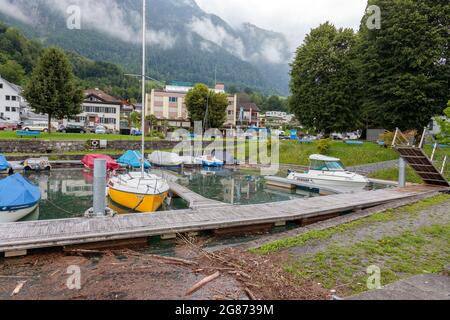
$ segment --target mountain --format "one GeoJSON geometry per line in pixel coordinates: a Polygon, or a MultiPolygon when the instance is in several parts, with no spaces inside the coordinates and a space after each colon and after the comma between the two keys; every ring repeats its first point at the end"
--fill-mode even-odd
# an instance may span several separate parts
{"type": "MultiPolygon", "coordinates": [[[[292,54],[287,40],[282,34],[262,29],[250,24],[233,27],[216,15],[208,14],[199,7],[194,0],[148,0],[149,11],[147,21],[150,30],[147,39],[149,50],[148,63],[151,77],[161,80],[180,80],[213,84],[216,73],[217,81],[242,88],[249,87],[268,93],[288,94],[289,64],[292,54]]],[[[56,45],[94,60],[108,61],[122,65],[131,72],[139,72],[140,46],[141,0],[77,0],[0,0],[0,20],[20,29],[28,36],[40,40],[45,46],[56,45]],[[81,30],[68,30],[67,23],[73,3],[77,3],[81,14],[81,30]]]]}

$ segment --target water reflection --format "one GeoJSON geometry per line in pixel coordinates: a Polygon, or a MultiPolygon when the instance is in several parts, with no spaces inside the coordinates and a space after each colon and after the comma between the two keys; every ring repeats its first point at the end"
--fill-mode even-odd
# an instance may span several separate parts
{"type": "Polygon", "coordinates": [[[284,201],[306,197],[315,196],[315,194],[305,193],[298,191],[289,192],[289,190],[268,188],[264,177],[258,175],[253,173],[246,173],[227,169],[211,170],[195,170],[185,173],[184,177],[179,182],[193,191],[210,199],[216,200],[236,205],[257,204],[284,201]]]}

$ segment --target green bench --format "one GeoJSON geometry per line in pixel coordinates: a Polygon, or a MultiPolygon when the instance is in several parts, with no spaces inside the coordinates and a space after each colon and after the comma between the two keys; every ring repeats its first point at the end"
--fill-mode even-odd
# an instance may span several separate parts
{"type": "Polygon", "coordinates": [[[41,134],[41,132],[37,131],[16,131],[16,136],[21,137],[19,138],[30,137],[38,138],[41,134]]]}

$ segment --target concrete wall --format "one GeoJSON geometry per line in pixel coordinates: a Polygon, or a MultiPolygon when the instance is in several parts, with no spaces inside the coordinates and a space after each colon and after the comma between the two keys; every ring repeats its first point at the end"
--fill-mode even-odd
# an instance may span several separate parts
{"type": "MultiPolygon", "coordinates": [[[[27,154],[40,153],[53,153],[74,152],[87,151],[91,150],[90,146],[88,141],[56,141],[34,140],[22,140],[18,139],[16,140],[0,140],[0,153],[23,153],[27,154]]],[[[107,150],[140,150],[141,146],[140,141],[108,141],[107,150]]],[[[146,150],[169,150],[175,147],[180,142],[168,141],[146,141],[146,150]]]]}

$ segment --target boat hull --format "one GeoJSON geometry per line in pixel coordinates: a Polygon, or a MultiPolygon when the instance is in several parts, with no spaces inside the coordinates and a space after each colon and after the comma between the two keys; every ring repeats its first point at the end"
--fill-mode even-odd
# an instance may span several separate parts
{"type": "Polygon", "coordinates": [[[327,187],[332,188],[343,191],[345,193],[362,191],[369,186],[369,181],[357,181],[345,179],[341,179],[334,177],[326,177],[310,176],[306,174],[304,175],[300,174],[291,175],[288,179],[309,183],[315,185],[319,187],[327,187]]]}
{"type": "Polygon", "coordinates": [[[4,211],[0,211],[0,223],[9,223],[16,222],[20,220],[30,214],[37,209],[38,205],[37,203],[29,207],[23,208],[22,208],[15,210],[4,211]]]}
{"type": "Polygon", "coordinates": [[[109,187],[108,192],[110,198],[116,203],[124,207],[138,212],[149,213],[156,212],[162,205],[167,196],[167,192],[160,194],[151,195],[139,194],[131,193],[119,190],[109,187]]]}

